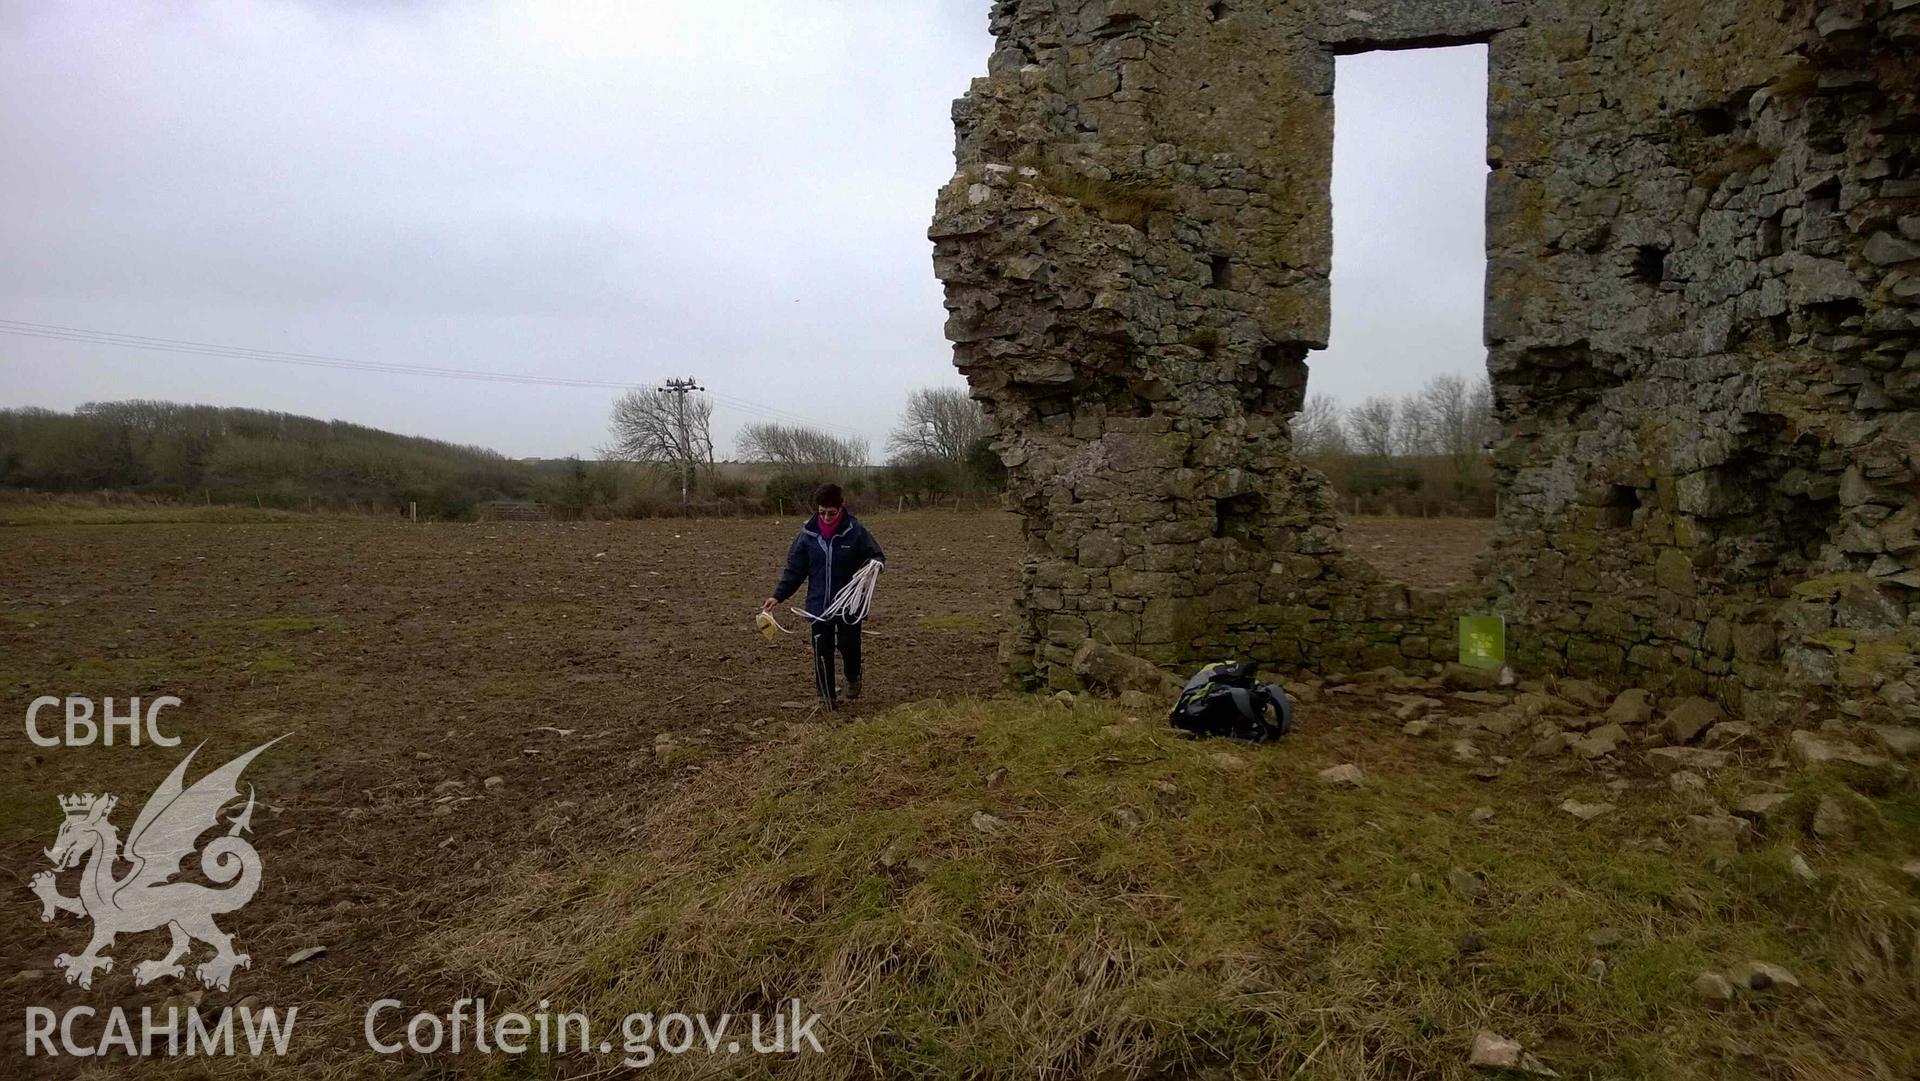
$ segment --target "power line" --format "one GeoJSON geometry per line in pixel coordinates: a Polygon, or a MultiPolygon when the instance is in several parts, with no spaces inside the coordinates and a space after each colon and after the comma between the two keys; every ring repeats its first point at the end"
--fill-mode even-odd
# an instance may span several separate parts
{"type": "MultiPolygon", "coordinates": [[[[522,374],[388,362],[365,361],[331,355],[263,349],[0,319],[0,333],[33,338],[210,357],[342,370],[514,384],[626,390],[641,389],[641,384],[568,377],[522,374]]],[[[715,400],[737,410],[769,419],[809,425],[859,436],[859,430],[731,395],[707,391],[715,400]]]]}

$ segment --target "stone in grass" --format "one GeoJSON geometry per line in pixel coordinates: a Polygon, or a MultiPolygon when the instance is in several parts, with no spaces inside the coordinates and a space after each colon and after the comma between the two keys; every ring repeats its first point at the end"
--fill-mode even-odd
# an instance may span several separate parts
{"type": "Polygon", "coordinates": [[[1414,737],[1424,736],[1433,729],[1433,721],[1423,718],[1417,718],[1407,722],[1402,728],[1403,734],[1414,737]]]}
{"type": "Polygon", "coordinates": [[[1475,1068],[1509,1070],[1547,1077],[1560,1076],[1531,1053],[1526,1052],[1518,1042],[1488,1030],[1482,1030],[1475,1035],[1468,1063],[1475,1068]]]}
{"type": "Polygon", "coordinates": [[[1570,746],[1572,740],[1566,733],[1557,731],[1548,735],[1543,736],[1534,742],[1527,752],[1529,757],[1550,757],[1560,754],[1570,746]]]}
{"type": "Polygon", "coordinates": [[[1838,842],[1851,839],[1855,833],[1855,825],[1851,816],[1839,800],[1831,796],[1824,796],[1818,801],[1811,826],[1815,835],[1825,841],[1838,842]]]}
{"type": "Polygon", "coordinates": [[[1702,743],[1706,746],[1714,748],[1724,748],[1753,741],[1756,735],[1755,729],[1750,725],[1742,722],[1722,721],[1708,730],[1702,738],[1702,743]]]}
{"type": "Polygon", "coordinates": [[[1733,1000],[1735,993],[1734,986],[1723,976],[1717,973],[1707,972],[1699,975],[1693,983],[1693,989],[1697,996],[1709,1002],[1727,1002],[1733,1000]]]}
{"type": "Polygon", "coordinates": [[[975,831],[989,835],[999,834],[1005,827],[1006,821],[985,811],[975,811],[970,817],[970,825],[975,831]]]}
{"type": "Polygon", "coordinates": [[[1591,821],[1614,810],[1615,806],[1610,803],[1585,803],[1569,798],[1560,805],[1561,810],[1584,821],[1591,821]]]}
{"type": "Polygon", "coordinates": [[[299,950],[289,956],[285,962],[289,965],[298,965],[322,956],[327,952],[327,946],[311,946],[299,950]]]}
{"type": "Polygon", "coordinates": [[[1870,769],[1884,769],[1892,765],[1886,757],[1868,752],[1850,744],[1825,740],[1802,728],[1793,732],[1789,738],[1789,750],[1795,760],[1803,766],[1817,766],[1837,762],[1850,764],[1870,769]]]}
{"type": "Polygon", "coordinates": [[[1607,704],[1606,691],[1598,684],[1587,680],[1563,678],[1555,681],[1554,686],[1555,693],[1560,697],[1588,710],[1599,710],[1607,704]]]}
{"type": "Polygon", "coordinates": [[[1721,718],[1720,707],[1711,700],[1698,697],[1689,697],[1678,702],[1668,710],[1658,729],[1671,744],[1686,744],[1692,742],[1721,718]]]}
{"type": "Polygon", "coordinates": [[[1230,752],[1220,751],[1208,755],[1208,761],[1215,767],[1226,772],[1238,772],[1246,770],[1248,766],[1246,759],[1230,752]]]}
{"type": "Polygon", "coordinates": [[[1484,875],[1457,866],[1448,871],[1448,884],[1456,894],[1466,900],[1474,900],[1484,895],[1487,887],[1484,875]]]}
{"type": "MultiPolygon", "coordinates": [[[[1788,869],[1798,879],[1804,883],[1810,884],[1816,881],[1818,876],[1803,855],[1797,852],[1793,852],[1788,860],[1788,869]]],[[[1920,867],[1920,861],[1916,861],[1916,867],[1920,867]]],[[[1920,877],[1920,872],[1916,872],[1916,877],[1920,877]]]]}
{"type": "Polygon", "coordinates": [[[1445,664],[1442,676],[1443,682],[1449,689],[1490,691],[1500,685],[1498,670],[1473,667],[1453,662],[1445,664]]]}
{"type": "Polygon", "coordinates": [[[1491,733],[1502,736],[1509,735],[1523,724],[1524,717],[1504,710],[1496,710],[1474,717],[1472,723],[1491,733]]]}
{"type": "Polygon", "coordinates": [[[1617,723],[1610,722],[1572,742],[1572,750],[1580,757],[1591,760],[1613,753],[1628,733],[1617,723]]]}
{"type": "Polygon", "coordinates": [[[1363,771],[1356,764],[1344,763],[1320,771],[1317,776],[1322,783],[1339,787],[1360,788],[1364,779],[1363,771]]]}
{"type": "Polygon", "coordinates": [[[1610,722],[1622,725],[1646,724],[1653,716],[1652,695],[1644,689],[1635,688],[1623,691],[1616,697],[1606,711],[1606,719],[1610,722]]]}
{"type": "Polygon", "coordinates": [[[1791,800],[1791,794],[1782,792],[1767,792],[1748,795],[1739,800],[1733,807],[1733,813],[1756,821],[1765,826],[1771,827],[1778,824],[1778,820],[1784,812],[1783,808],[1791,800]]]}
{"type": "Polygon", "coordinates": [[[1775,989],[1800,987],[1800,983],[1791,972],[1782,967],[1764,961],[1753,960],[1737,965],[1728,971],[1727,978],[1736,988],[1752,991],[1765,991],[1775,989]]]}
{"type": "Polygon", "coordinates": [[[1490,822],[1496,814],[1493,808],[1486,806],[1480,806],[1472,810],[1468,817],[1470,824],[1481,825],[1490,822]]]}
{"type": "Polygon", "coordinates": [[[1699,774],[1682,770],[1669,775],[1667,780],[1670,790],[1679,795],[1694,796],[1704,795],[1707,788],[1706,779],[1699,774]]]}
{"type": "Polygon", "coordinates": [[[1751,836],[1753,827],[1747,820],[1723,813],[1708,815],[1690,815],[1687,819],[1689,830],[1697,840],[1712,845],[1727,845],[1736,846],[1751,836]]]}
{"type": "Polygon", "coordinates": [[[1554,721],[1559,728],[1572,733],[1586,732],[1608,722],[1607,718],[1598,713],[1588,713],[1571,716],[1554,718],[1554,721]]]}
{"type": "Polygon", "coordinates": [[[1647,765],[1656,773],[1672,773],[1683,770],[1699,773],[1725,768],[1734,756],[1725,751],[1710,751],[1703,747],[1655,747],[1647,751],[1645,757],[1647,765]]]}
{"type": "Polygon", "coordinates": [[[1916,883],[1920,883],[1920,859],[1906,861],[1900,868],[1901,872],[1911,879],[1916,883]]]}
{"type": "Polygon", "coordinates": [[[1473,761],[1481,758],[1481,753],[1477,746],[1467,739],[1462,739],[1454,741],[1450,748],[1450,752],[1455,759],[1461,761],[1473,761]]]}
{"type": "Polygon", "coordinates": [[[1920,756],[1920,727],[1888,725],[1870,726],[1870,730],[1885,749],[1892,754],[1908,757],[1920,756]]]}

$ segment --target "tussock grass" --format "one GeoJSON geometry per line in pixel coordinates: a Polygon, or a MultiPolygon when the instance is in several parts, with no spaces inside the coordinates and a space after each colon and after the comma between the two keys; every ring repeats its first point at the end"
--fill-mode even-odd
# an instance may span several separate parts
{"type": "Polygon", "coordinates": [[[1308,726],[1277,746],[1183,741],[1157,723],[1097,703],[1066,710],[1039,698],[920,704],[812,731],[792,744],[708,768],[640,818],[627,845],[513,870],[466,923],[427,945],[463,974],[609,1022],[627,1012],[770,1012],[791,996],[822,1015],[826,1054],[779,1058],[678,1056],[650,1068],[667,1075],[1142,1077],[1464,1078],[1472,1034],[1485,1026],[1522,1040],[1569,1078],[1908,1077],[1920,1069],[1916,901],[1882,857],[1920,838],[1897,835],[1908,809],[1889,809],[1887,836],[1850,855],[1822,852],[1789,835],[1740,854],[1698,848],[1676,824],[1693,808],[1660,788],[1613,796],[1598,784],[1517,761],[1496,784],[1477,783],[1433,745],[1357,727],[1308,726]],[[1694,976],[1753,958],[1786,965],[1806,988],[1710,1009],[1692,993],[1694,976]],[[1361,790],[1327,788],[1314,773],[1344,759],[1362,763],[1369,777],[1361,790]],[[1554,808],[1567,796],[1618,801],[1614,814],[1584,824],[1554,808]],[[1814,858],[1823,878],[1806,886],[1787,870],[1793,843],[1814,858]],[[1456,869],[1485,877],[1477,899],[1448,884],[1456,869]],[[1466,812],[1482,804],[1498,811],[1490,825],[1470,825],[1466,812]],[[1587,935],[1607,927],[1620,942],[1596,949],[1587,935]],[[988,832],[972,824],[981,811],[1003,824],[988,832]]]}

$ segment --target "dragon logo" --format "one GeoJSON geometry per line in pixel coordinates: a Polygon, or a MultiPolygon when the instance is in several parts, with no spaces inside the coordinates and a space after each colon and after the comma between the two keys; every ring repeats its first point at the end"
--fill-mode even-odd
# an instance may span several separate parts
{"type": "Polygon", "coordinates": [[[255,848],[238,834],[249,830],[254,801],[250,785],[245,808],[232,819],[227,834],[209,841],[201,851],[200,872],[223,888],[172,880],[204,831],[220,826],[219,812],[238,797],[239,776],[252,759],[283,736],[246,752],[185,788],[184,775],[199,747],[190,752],[146,801],[128,835],[124,851],[109,816],[117,801],[111,794],[59,797],[64,819],[53,847],[44,852],[56,869],[35,874],[30,887],[43,903],[42,921],[51,921],[58,910],[94,920],[92,941],[80,955],[59,954],[54,963],[65,971],[67,981],[89,989],[96,971],[111,971],[114,959],[101,954],[121,934],[134,934],[166,926],[173,937],[165,958],[139,962],[134,969],[136,985],[185,974],[180,961],[196,939],[214,947],[215,955],[195,971],[204,986],[227,990],[233,969],[250,967],[249,955],[234,952],[232,938],[214,925],[213,916],[234,911],[249,903],[259,886],[262,864],[255,848]],[[77,896],[64,896],[57,891],[56,872],[78,867],[85,859],[77,896]],[[133,868],[116,878],[115,866],[123,859],[133,868]]]}

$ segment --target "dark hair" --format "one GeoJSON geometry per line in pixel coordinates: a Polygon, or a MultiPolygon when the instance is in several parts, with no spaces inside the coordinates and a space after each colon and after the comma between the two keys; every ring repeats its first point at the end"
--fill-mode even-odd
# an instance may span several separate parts
{"type": "Polygon", "coordinates": [[[828,483],[818,487],[814,494],[814,504],[819,507],[844,507],[844,498],[841,488],[836,484],[828,483]]]}

